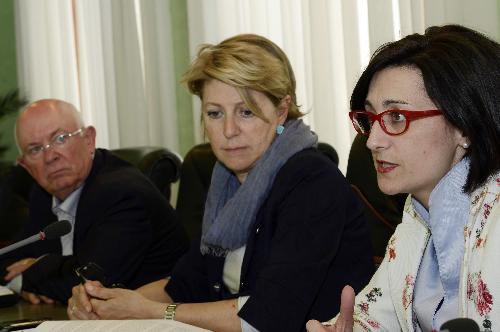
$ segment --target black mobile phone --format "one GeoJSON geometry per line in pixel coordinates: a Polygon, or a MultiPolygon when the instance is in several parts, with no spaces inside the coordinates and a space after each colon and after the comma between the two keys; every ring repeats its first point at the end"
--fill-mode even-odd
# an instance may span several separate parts
{"type": "Polygon", "coordinates": [[[124,284],[118,283],[108,283],[108,280],[104,271],[98,264],[91,262],[88,263],[75,269],[76,274],[80,279],[82,284],[89,280],[98,281],[105,287],[112,288],[126,288],[124,284]]]}
{"type": "Polygon", "coordinates": [[[45,321],[50,320],[50,318],[40,318],[38,319],[24,319],[0,322],[0,332],[16,331],[25,329],[34,328],[36,327],[45,321]]]}

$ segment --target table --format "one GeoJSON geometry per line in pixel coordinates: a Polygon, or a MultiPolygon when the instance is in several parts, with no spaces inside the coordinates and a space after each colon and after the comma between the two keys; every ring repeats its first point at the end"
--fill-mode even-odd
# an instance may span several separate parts
{"type": "Polygon", "coordinates": [[[53,320],[67,320],[68,318],[66,311],[66,306],[61,304],[44,304],[34,305],[27,302],[21,299],[16,305],[4,308],[0,308],[0,321],[6,321],[22,319],[30,319],[49,318],[53,320]]]}

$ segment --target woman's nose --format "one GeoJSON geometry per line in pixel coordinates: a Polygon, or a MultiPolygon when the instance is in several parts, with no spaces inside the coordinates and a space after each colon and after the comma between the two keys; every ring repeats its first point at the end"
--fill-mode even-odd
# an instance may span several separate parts
{"type": "Polygon", "coordinates": [[[377,120],[372,125],[371,127],[369,136],[366,145],[371,151],[375,151],[383,149],[387,147],[388,143],[388,134],[385,133],[380,124],[377,120]]]}
{"type": "Polygon", "coordinates": [[[226,138],[230,138],[239,134],[239,129],[238,125],[233,117],[229,116],[225,118],[224,123],[224,135],[226,138]]]}

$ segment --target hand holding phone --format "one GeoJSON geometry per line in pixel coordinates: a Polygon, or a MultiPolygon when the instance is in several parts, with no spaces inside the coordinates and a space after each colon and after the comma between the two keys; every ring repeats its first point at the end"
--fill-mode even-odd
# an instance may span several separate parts
{"type": "Polygon", "coordinates": [[[87,281],[99,281],[104,287],[111,288],[125,288],[124,284],[118,283],[108,284],[108,279],[103,269],[97,264],[93,262],[90,262],[80,267],[75,270],[76,275],[80,278],[83,284],[87,281]]]}

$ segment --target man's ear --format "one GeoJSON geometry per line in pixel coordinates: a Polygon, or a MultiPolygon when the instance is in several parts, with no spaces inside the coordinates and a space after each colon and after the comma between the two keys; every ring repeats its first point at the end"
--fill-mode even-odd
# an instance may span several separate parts
{"type": "Polygon", "coordinates": [[[89,146],[93,149],[95,149],[95,144],[96,132],[95,127],[91,126],[89,126],[85,128],[85,132],[84,136],[87,141],[89,146]]]}
{"type": "Polygon", "coordinates": [[[22,167],[31,175],[32,175],[31,169],[29,165],[26,162],[23,156],[21,155],[16,158],[16,163],[22,167]]]}
{"type": "Polygon", "coordinates": [[[26,164],[23,156],[21,155],[20,155],[16,157],[16,164],[20,165],[24,168],[26,168],[26,164]]]}

